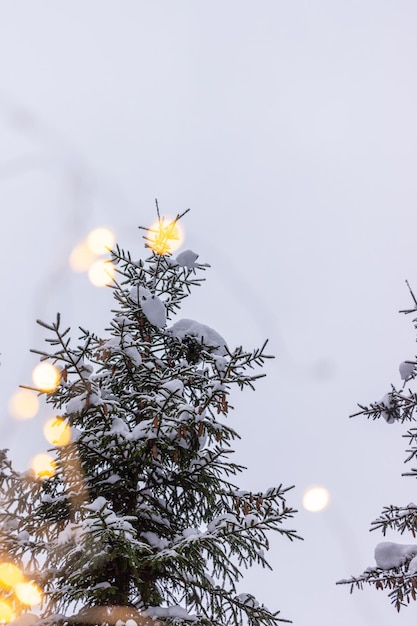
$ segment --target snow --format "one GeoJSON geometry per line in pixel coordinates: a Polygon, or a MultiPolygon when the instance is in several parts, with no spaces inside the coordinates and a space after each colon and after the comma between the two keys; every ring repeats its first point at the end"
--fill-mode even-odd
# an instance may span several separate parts
{"type": "Polygon", "coordinates": [[[228,354],[226,341],[224,339],[219,333],[210,327],[195,320],[184,318],[173,324],[167,331],[171,335],[182,341],[185,337],[194,337],[203,344],[213,349],[213,353],[223,357],[228,354]]]}
{"type": "Polygon", "coordinates": [[[162,328],[166,326],[166,315],[165,306],[161,299],[157,296],[153,295],[149,298],[143,299],[141,303],[142,310],[149,322],[153,325],[159,328],[162,328]]]}
{"type": "MultiPolygon", "coordinates": [[[[391,394],[387,393],[382,399],[381,401],[388,409],[392,407],[393,403],[392,402],[391,394]]],[[[388,411],[383,411],[381,414],[384,419],[385,419],[387,423],[391,424],[395,422],[395,418],[390,414],[389,415],[388,411]]]]}
{"type": "Polygon", "coordinates": [[[112,420],[112,424],[111,428],[110,433],[116,437],[119,435],[124,439],[130,438],[130,432],[128,427],[124,420],[119,417],[115,416],[112,420]]]}
{"type": "Polygon", "coordinates": [[[413,557],[409,564],[408,569],[408,573],[411,574],[415,574],[417,571],[417,556],[416,556],[414,557],[413,557]]]}
{"type": "Polygon", "coordinates": [[[246,527],[250,527],[256,525],[258,522],[259,524],[259,519],[257,515],[253,514],[248,514],[243,518],[243,522],[246,527]]]}
{"type": "Polygon", "coordinates": [[[184,385],[182,381],[178,379],[173,379],[168,381],[167,381],[161,385],[161,392],[166,390],[168,393],[168,397],[172,395],[177,395],[175,396],[183,397],[184,389],[184,385]]]}
{"type": "Polygon", "coordinates": [[[146,439],[149,435],[150,428],[148,424],[144,423],[138,423],[133,429],[130,434],[129,439],[132,441],[137,441],[141,439],[146,439]]]}
{"type": "Polygon", "coordinates": [[[58,535],[56,541],[57,545],[61,545],[69,542],[74,540],[76,533],[76,527],[74,523],[69,522],[66,526],[58,535]]]}
{"type": "Polygon", "coordinates": [[[407,361],[403,361],[405,362],[400,363],[399,368],[400,375],[402,380],[407,381],[414,377],[415,375],[415,365],[417,364],[407,361]]]}
{"type": "Polygon", "coordinates": [[[86,396],[87,395],[83,394],[81,395],[72,397],[68,402],[66,406],[66,412],[70,414],[74,414],[81,413],[85,407],[86,400],[86,396]]]}
{"type": "Polygon", "coordinates": [[[182,267],[186,267],[188,269],[193,269],[203,267],[209,267],[209,264],[202,264],[196,263],[197,259],[198,259],[199,255],[191,250],[185,250],[176,256],[175,260],[178,265],[182,267]]]}
{"type": "Polygon", "coordinates": [[[194,615],[190,615],[186,610],[186,609],[178,605],[174,605],[166,607],[148,607],[142,614],[147,615],[153,618],[165,618],[169,617],[174,618],[178,618],[189,621],[196,621],[197,617],[194,615]]]}
{"type": "Polygon", "coordinates": [[[242,593],[237,596],[238,600],[244,604],[251,607],[255,608],[259,606],[259,602],[257,601],[255,597],[250,594],[246,593],[242,593]]]}
{"type": "MultiPolygon", "coordinates": [[[[378,567],[386,570],[398,567],[405,563],[408,558],[417,556],[417,544],[412,545],[393,543],[395,542],[380,542],[375,549],[375,560],[378,567]]],[[[417,568],[417,564],[415,562],[413,567],[417,568]]]]}
{"type": "Polygon", "coordinates": [[[104,404],[102,397],[98,393],[94,392],[88,393],[85,392],[80,395],[72,397],[66,405],[66,412],[75,414],[78,413],[82,413],[86,407],[88,401],[88,405],[92,405],[99,406],[104,404]]]}
{"type": "Polygon", "coordinates": [[[137,367],[142,363],[142,358],[140,353],[133,338],[130,334],[126,334],[120,343],[120,347],[124,352],[137,367]]]}
{"type": "Polygon", "coordinates": [[[122,480],[121,476],[117,474],[111,474],[107,479],[99,481],[103,484],[114,484],[122,480]]]}
{"type": "Polygon", "coordinates": [[[176,258],[178,265],[191,269],[196,267],[196,261],[199,255],[191,250],[186,250],[177,255],[176,258]]]}
{"type": "Polygon", "coordinates": [[[92,511],[101,511],[106,508],[107,508],[108,502],[103,496],[98,496],[94,501],[90,503],[85,505],[85,508],[92,511]]]}
{"type": "Polygon", "coordinates": [[[167,548],[170,543],[164,538],[159,537],[156,533],[149,531],[141,533],[141,537],[148,542],[150,546],[159,550],[163,550],[167,548]]]}
{"type": "Polygon", "coordinates": [[[140,285],[133,288],[130,292],[130,298],[135,302],[139,304],[144,314],[150,323],[158,328],[162,328],[166,326],[166,312],[164,302],[156,295],[151,293],[151,291],[145,287],[140,285]]]}
{"type": "Polygon", "coordinates": [[[184,539],[188,540],[189,541],[194,541],[200,539],[202,535],[200,530],[197,528],[188,528],[184,529],[182,534],[183,534],[184,539]]]}

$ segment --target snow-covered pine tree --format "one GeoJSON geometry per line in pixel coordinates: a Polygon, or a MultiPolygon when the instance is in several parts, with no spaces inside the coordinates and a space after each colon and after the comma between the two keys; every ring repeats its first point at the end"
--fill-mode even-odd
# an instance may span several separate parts
{"type": "MultiPolygon", "coordinates": [[[[349,584],[352,592],[355,588],[362,589],[366,583],[380,590],[387,590],[389,598],[398,611],[404,606],[417,599],[417,543],[384,541],[377,544],[375,550],[375,566],[368,567],[361,575],[342,580],[337,584],[349,584]]],[[[359,405],[360,411],[350,417],[362,415],[374,420],[383,418],[390,424],[397,422],[405,423],[416,421],[417,405],[417,392],[415,385],[417,374],[417,356],[399,364],[399,374],[402,381],[401,385],[391,385],[391,389],[382,399],[367,406],[359,405]]],[[[384,507],[379,517],[371,523],[371,530],[380,530],[384,537],[388,530],[398,532],[402,537],[406,532],[414,541],[417,534],[417,504],[411,503],[405,506],[391,505],[384,507]]],[[[405,462],[415,461],[417,457],[417,427],[411,427],[403,436],[408,439],[409,445],[405,462]]],[[[417,314],[417,300],[407,281],[407,283],[413,302],[413,307],[399,312],[406,314],[417,314]]],[[[417,468],[413,467],[402,475],[417,478],[417,468]]],[[[414,328],[417,329],[417,317],[413,317],[414,328]]]]}
{"type": "MultiPolygon", "coordinates": [[[[56,470],[53,476],[40,479],[14,470],[4,451],[1,457],[0,525],[2,557],[22,570],[26,579],[39,585],[44,599],[40,614],[47,623],[73,625],[85,623],[143,623],[143,616],[172,623],[208,626],[273,625],[285,620],[238,587],[244,569],[256,564],[267,567],[268,531],[276,531],[292,540],[298,535],[283,524],[296,512],[286,504],[287,489],[281,485],[253,493],[239,488],[233,481],[243,468],[231,460],[232,443],[239,435],[227,423],[232,388],[252,388],[262,374],[255,370],[266,360],[265,345],[250,352],[240,347],[230,350],[222,336],[210,327],[191,319],[174,320],[183,299],[203,280],[201,273],[207,266],[197,262],[198,255],[188,249],[174,257],[163,249],[151,250],[148,237],[146,260],[135,260],[117,245],[110,256],[117,271],[112,285],[116,306],[105,338],[80,328],[81,335],[75,343],[58,315],[54,323],[39,322],[47,332],[48,350],[34,351],[60,369],[60,385],[45,398],[68,427],[72,436],[66,444],[54,447],[56,470]]],[[[13,603],[15,614],[23,609],[10,586],[2,591],[3,599],[13,603]]]]}

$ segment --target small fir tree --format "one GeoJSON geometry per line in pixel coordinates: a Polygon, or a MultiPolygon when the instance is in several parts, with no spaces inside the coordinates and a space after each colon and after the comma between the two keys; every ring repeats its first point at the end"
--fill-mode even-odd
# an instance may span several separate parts
{"type": "MultiPolygon", "coordinates": [[[[387,590],[389,598],[398,611],[417,598],[417,543],[384,541],[376,545],[375,552],[375,566],[369,567],[361,575],[342,580],[337,584],[349,584],[352,592],[355,588],[362,589],[366,583],[380,590],[387,590]]],[[[361,410],[350,417],[361,415],[373,420],[384,418],[388,424],[415,422],[417,410],[417,393],[415,387],[417,372],[417,355],[414,358],[403,362],[399,365],[399,372],[402,382],[400,386],[391,385],[391,389],[380,401],[372,403],[368,406],[358,405],[361,410]]],[[[370,530],[380,530],[384,537],[388,531],[397,531],[401,536],[408,533],[414,541],[417,534],[417,504],[411,503],[405,506],[391,505],[384,507],[379,517],[372,522],[370,530]]],[[[406,462],[416,461],[417,457],[417,428],[411,427],[404,436],[408,441],[406,462]]],[[[414,315],[417,311],[417,300],[407,281],[407,283],[413,302],[413,307],[399,312],[414,315]]],[[[413,467],[402,475],[417,478],[417,468],[413,467]]],[[[417,317],[413,318],[414,326],[417,330],[417,317]]]]}
{"type": "MultiPolygon", "coordinates": [[[[35,583],[44,594],[40,617],[52,624],[110,623],[159,618],[170,623],[208,626],[273,625],[284,620],[250,595],[237,590],[243,569],[256,564],[267,567],[268,531],[276,531],[292,540],[298,535],[283,525],[296,512],[286,504],[287,489],[281,485],[253,493],[236,487],[234,479],[244,468],[231,460],[231,445],[238,435],[227,423],[231,388],[252,388],[262,374],[255,371],[266,360],[265,347],[248,352],[241,347],[231,350],[216,330],[190,319],[172,320],[192,288],[202,283],[201,273],[207,266],[197,262],[198,255],[188,249],[174,258],[165,244],[180,216],[169,227],[159,218],[160,232],[145,236],[149,257],[138,261],[117,246],[110,256],[117,273],[112,285],[116,306],[105,338],[83,329],[76,344],[70,337],[70,329],[62,326],[60,314],[52,324],[38,322],[47,332],[48,350],[35,352],[58,367],[61,381],[56,389],[44,395],[71,435],[54,446],[55,474],[41,478],[14,470],[4,450],[0,457],[0,556],[9,568],[16,566],[27,582],[35,583]]],[[[8,602],[15,614],[26,610],[11,582],[2,585],[0,601],[8,602]]]]}

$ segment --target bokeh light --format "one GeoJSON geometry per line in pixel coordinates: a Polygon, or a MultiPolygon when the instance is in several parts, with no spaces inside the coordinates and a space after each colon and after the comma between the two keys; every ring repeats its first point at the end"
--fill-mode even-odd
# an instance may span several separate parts
{"type": "Polygon", "coordinates": [[[39,400],[35,392],[28,389],[22,389],[17,390],[10,398],[8,406],[10,414],[17,419],[31,419],[36,415],[39,409],[39,400]]]}
{"type": "Polygon", "coordinates": [[[161,255],[170,254],[181,246],[184,239],[184,233],[177,220],[169,220],[162,217],[149,228],[146,239],[149,246],[154,252],[161,255]]]}
{"type": "Polygon", "coordinates": [[[21,602],[29,606],[36,606],[42,603],[42,593],[39,587],[33,583],[29,582],[18,582],[14,588],[16,595],[21,602]]]}
{"type": "Polygon", "coordinates": [[[14,619],[15,615],[11,607],[8,603],[4,601],[0,601],[0,623],[4,624],[8,623],[14,619]]]}
{"type": "Polygon", "coordinates": [[[69,263],[72,270],[76,272],[86,272],[95,260],[95,255],[85,240],[75,246],[70,255],[69,263]]]}
{"type": "Polygon", "coordinates": [[[14,587],[18,583],[24,581],[24,575],[18,567],[12,563],[2,562],[0,565],[0,584],[2,587],[9,588],[14,587]]]}
{"type": "Polygon", "coordinates": [[[91,283],[95,286],[99,287],[103,287],[109,285],[112,281],[115,273],[115,269],[113,264],[107,260],[103,259],[99,259],[93,263],[90,267],[88,271],[88,276],[91,283]]]}
{"type": "Polygon", "coordinates": [[[68,425],[63,418],[57,416],[57,417],[49,419],[44,425],[43,429],[44,435],[48,442],[54,445],[59,447],[64,446],[70,443],[71,439],[71,431],[68,425]]]}
{"type": "Polygon", "coordinates": [[[34,472],[37,478],[48,478],[54,475],[56,468],[56,464],[54,460],[50,454],[44,453],[40,453],[34,456],[31,463],[31,468],[34,472]]]}
{"type": "Polygon", "coordinates": [[[307,511],[314,512],[318,512],[324,510],[328,506],[330,499],[330,494],[328,490],[324,486],[318,485],[314,485],[305,490],[302,501],[304,507],[307,511]]]}
{"type": "Polygon", "coordinates": [[[46,392],[52,392],[58,387],[61,377],[59,370],[52,364],[48,362],[40,362],[34,369],[32,373],[32,379],[36,387],[40,390],[46,392]]]}
{"type": "Polygon", "coordinates": [[[91,252],[96,255],[102,255],[108,253],[109,249],[113,248],[115,241],[115,237],[113,232],[107,228],[101,227],[95,229],[91,231],[87,237],[86,243],[91,252]]]}

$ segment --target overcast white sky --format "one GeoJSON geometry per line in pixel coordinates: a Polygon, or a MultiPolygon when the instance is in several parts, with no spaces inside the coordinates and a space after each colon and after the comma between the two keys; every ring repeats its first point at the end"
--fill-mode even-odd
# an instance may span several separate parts
{"type": "Polygon", "coordinates": [[[241,591],[249,591],[299,625],[330,626],[409,625],[416,622],[417,604],[397,616],[385,596],[372,590],[352,595],[334,583],[373,564],[373,547],[381,537],[367,532],[384,505],[416,501],[411,479],[402,479],[405,427],[349,418],[357,404],[380,399],[398,379],[398,364],[415,355],[415,338],[411,321],[397,312],[410,304],[405,279],[417,288],[416,250],[417,136],[417,4],[411,0],[293,1],[105,0],[0,0],[0,197],[2,232],[2,322],[0,331],[2,424],[0,445],[10,447],[17,463],[24,466],[35,452],[47,447],[41,434],[42,415],[30,422],[14,422],[7,412],[8,398],[19,383],[28,383],[35,358],[28,349],[43,346],[35,318],[51,321],[58,310],[77,335],[78,324],[100,333],[110,319],[111,293],[88,285],[85,275],[72,275],[67,259],[72,247],[96,225],[114,228],[119,243],[137,256],[144,254],[139,227],[154,221],[154,198],[169,215],[191,207],[185,222],[187,244],[212,266],[205,286],[193,294],[183,313],[217,329],[231,345],[255,346],[268,337],[275,357],[256,392],[235,396],[233,424],[243,436],[236,458],[248,466],[241,487],[260,488],[281,482],[296,485],[289,502],[300,509],[303,490],[313,483],[323,483],[331,490],[331,506],[320,515],[301,511],[293,523],[306,540],[295,545],[273,540],[270,559],[275,571],[250,571],[241,591]]]}

